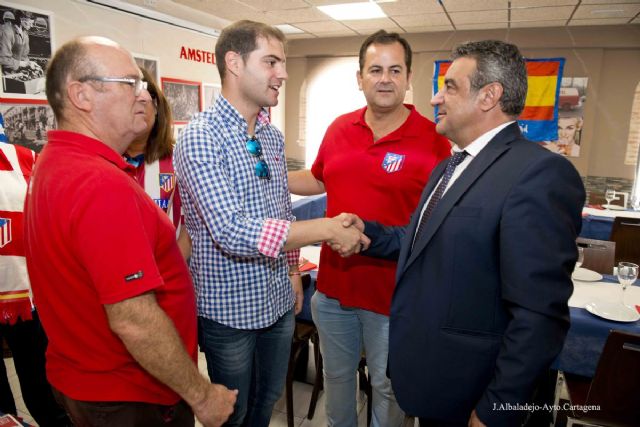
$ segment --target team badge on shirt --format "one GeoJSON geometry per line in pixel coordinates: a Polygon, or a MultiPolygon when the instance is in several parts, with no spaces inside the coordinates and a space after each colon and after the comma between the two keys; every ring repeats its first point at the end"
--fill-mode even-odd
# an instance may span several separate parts
{"type": "Polygon", "coordinates": [[[160,198],[161,199],[153,199],[156,204],[159,207],[166,212],[169,206],[169,200],[160,198]]]}
{"type": "Polygon", "coordinates": [[[161,188],[166,192],[171,192],[175,186],[176,181],[175,176],[173,173],[160,173],[159,176],[159,183],[161,188]]]}
{"type": "Polygon", "coordinates": [[[7,218],[0,218],[0,249],[10,243],[12,239],[11,226],[11,220],[7,218]]]}
{"type": "Polygon", "coordinates": [[[401,170],[403,166],[404,162],[406,156],[389,152],[387,152],[382,163],[382,168],[388,173],[393,173],[401,170]]]}

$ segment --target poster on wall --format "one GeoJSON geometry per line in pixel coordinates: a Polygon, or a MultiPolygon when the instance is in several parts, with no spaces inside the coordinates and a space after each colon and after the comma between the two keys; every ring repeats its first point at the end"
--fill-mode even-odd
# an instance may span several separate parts
{"type": "Polygon", "coordinates": [[[204,102],[203,109],[204,110],[208,109],[211,105],[213,105],[221,93],[221,86],[218,84],[206,84],[206,82],[203,86],[203,98],[204,102]]]}
{"type": "Polygon", "coordinates": [[[160,75],[159,73],[158,58],[142,54],[133,53],[134,59],[138,67],[146,69],[153,77],[157,85],[158,84],[160,75]]]}
{"type": "Polygon", "coordinates": [[[172,112],[174,123],[181,124],[185,124],[196,114],[201,111],[201,83],[199,82],[162,77],[161,79],[163,92],[168,101],[172,112]]]}
{"type": "Polygon", "coordinates": [[[546,141],[542,143],[545,148],[568,157],[579,157],[580,155],[582,132],[584,121],[584,104],[586,100],[586,93],[588,78],[584,77],[568,77],[562,79],[559,98],[558,139],[554,141],[546,141]]]}
{"type": "Polygon", "coordinates": [[[2,69],[2,82],[0,96],[0,101],[4,102],[6,98],[45,99],[45,70],[52,55],[53,47],[52,13],[22,5],[0,1],[0,65],[2,69]]]}
{"type": "Polygon", "coordinates": [[[4,121],[4,132],[7,138],[7,142],[17,145],[23,146],[36,152],[40,152],[47,141],[47,131],[56,128],[56,123],[53,111],[46,101],[42,100],[15,100],[11,103],[0,103],[0,113],[4,121]]]}

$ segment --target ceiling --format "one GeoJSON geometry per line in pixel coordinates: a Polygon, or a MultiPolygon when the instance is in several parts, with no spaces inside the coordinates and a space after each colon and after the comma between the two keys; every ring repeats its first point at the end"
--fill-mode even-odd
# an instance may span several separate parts
{"type": "Polygon", "coordinates": [[[363,0],[121,0],[125,3],[201,25],[219,29],[226,24],[240,19],[247,19],[264,22],[272,25],[289,24],[304,32],[300,34],[287,34],[288,39],[303,38],[316,38],[367,35],[379,29],[404,33],[463,30],[606,25],[627,25],[640,24],[640,0],[395,0],[374,0],[389,17],[381,19],[336,21],[318,10],[315,6],[353,2],[363,0]]]}

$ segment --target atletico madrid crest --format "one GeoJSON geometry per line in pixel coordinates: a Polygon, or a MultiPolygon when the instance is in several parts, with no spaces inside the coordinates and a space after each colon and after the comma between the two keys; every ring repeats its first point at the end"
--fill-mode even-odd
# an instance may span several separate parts
{"type": "Polygon", "coordinates": [[[406,156],[389,152],[387,152],[382,163],[382,168],[388,173],[393,173],[401,170],[403,166],[404,162],[406,156]]]}
{"type": "Polygon", "coordinates": [[[0,218],[0,248],[4,247],[12,241],[11,219],[5,218],[0,218]]]}
{"type": "Polygon", "coordinates": [[[161,188],[166,192],[170,192],[174,189],[176,181],[175,175],[172,173],[160,173],[159,176],[159,183],[161,188]]]}

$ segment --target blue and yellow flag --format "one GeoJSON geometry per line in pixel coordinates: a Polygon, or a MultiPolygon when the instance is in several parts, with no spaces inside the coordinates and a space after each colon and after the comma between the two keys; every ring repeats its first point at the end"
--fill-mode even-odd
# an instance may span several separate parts
{"type": "MultiPolygon", "coordinates": [[[[565,58],[551,58],[547,59],[526,59],[526,64],[528,76],[528,90],[524,109],[518,119],[519,124],[524,136],[528,139],[534,141],[554,141],[558,139],[557,129],[559,100],[559,94],[564,66],[565,58]]],[[[435,64],[433,82],[434,94],[444,85],[444,77],[452,61],[448,60],[437,60],[435,64]]],[[[437,117],[437,106],[435,113],[437,117]]]]}

